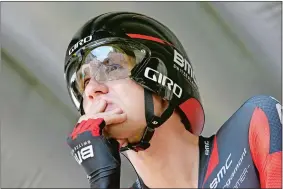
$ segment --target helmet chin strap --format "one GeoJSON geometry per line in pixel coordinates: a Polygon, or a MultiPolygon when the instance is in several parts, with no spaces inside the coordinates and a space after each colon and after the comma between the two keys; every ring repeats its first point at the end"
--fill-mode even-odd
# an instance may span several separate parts
{"type": "Polygon", "coordinates": [[[121,147],[121,151],[131,150],[129,149],[136,151],[141,151],[145,150],[150,147],[150,143],[149,143],[154,133],[156,128],[163,124],[172,114],[174,110],[174,109],[170,104],[160,117],[154,115],[154,105],[152,93],[146,89],[144,89],[145,109],[145,116],[147,125],[145,129],[142,137],[140,141],[136,143],[130,143],[125,147],[121,147]]]}
{"type": "Polygon", "coordinates": [[[80,102],[80,108],[79,109],[81,116],[85,114],[83,107],[83,97],[80,102]]]}
{"type": "MultiPolygon", "coordinates": [[[[155,128],[157,128],[165,122],[172,114],[174,110],[174,109],[170,104],[160,117],[154,115],[154,105],[152,93],[149,90],[145,89],[144,90],[145,110],[145,116],[147,125],[145,129],[142,137],[140,141],[136,143],[128,143],[128,145],[124,147],[121,147],[121,152],[128,150],[141,151],[145,150],[150,147],[150,143],[149,143],[152,138],[155,131],[155,128]]],[[[85,114],[82,101],[81,100],[80,107],[80,114],[83,115],[85,114]]]]}

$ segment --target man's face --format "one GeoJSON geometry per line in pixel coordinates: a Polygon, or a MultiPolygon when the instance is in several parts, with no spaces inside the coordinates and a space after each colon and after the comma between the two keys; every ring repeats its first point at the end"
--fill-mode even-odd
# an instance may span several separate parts
{"type": "Polygon", "coordinates": [[[142,133],[146,125],[145,117],[144,102],[144,89],[129,78],[109,81],[102,83],[97,82],[95,79],[90,79],[88,83],[85,88],[84,98],[83,103],[84,110],[86,114],[91,114],[92,109],[95,105],[95,103],[102,99],[106,101],[107,105],[105,111],[109,111],[117,108],[121,108],[123,112],[127,114],[127,120],[120,124],[114,125],[108,128],[107,133],[111,136],[117,139],[127,139],[136,135],[142,133]]]}
{"type": "MultiPolygon", "coordinates": [[[[107,105],[104,111],[109,111],[119,107],[127,116],[127,120],[120,124],[109,126],[106,131],[109,135],[117,139],[130,139],[135,140],[135,137],[139,138],[143,131],[146,125],[144,102],[144,89],[129,78],[128,76],[136,61],[135,58],[124,53],[110,51],[106,56],[101,56],[105,54],[94,53],[99,50],[99,49],[92,52],[99,57],[92,56],[89,61],[82,65],[77,72],[77,83],[79,91],[83,94],[83,107],[86,115],[91,115],[96,105],[101,99],[106,101],[107,105]]],[[[157,114],[161,103],[156,102],[159,98],[154,95],[155,110],[157,114]]],[[[107,50],[113,48],[103,47],[99,52],[108,52],[107,50]]]]}

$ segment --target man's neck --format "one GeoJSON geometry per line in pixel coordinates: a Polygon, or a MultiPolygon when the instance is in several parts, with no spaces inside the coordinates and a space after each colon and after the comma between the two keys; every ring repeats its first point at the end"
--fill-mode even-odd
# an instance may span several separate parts
{"type": "Polygon", "coordinates": [[[130,151],[127,153],[129,158],[139,175],[147,186],[151,188],[169,187],[174,188],[186,187],[187,188],[197,188],[199,160],[198,137],[185,130],[184,125],[180,122],[179,117],[174,115],[164,124],[156,129],[155,133],[151,141],[151,146],[147,150],[136,153],[137,152],[130,151]]]}

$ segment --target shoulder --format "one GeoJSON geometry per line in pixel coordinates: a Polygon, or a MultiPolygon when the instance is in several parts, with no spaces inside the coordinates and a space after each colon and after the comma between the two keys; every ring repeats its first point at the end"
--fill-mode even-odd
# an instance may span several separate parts
{"type": "Polygon", "coordinates": [[[248,103],[252,105],[256,106],[250,121],[250,145],[253,145],[255,149],[259,147],[268,149],[268,153],[272,154],[275,152],[282,151],[282,119],[281,115],[282,107],[279,101],[272,97],[268,96],[260,95],[262,96],[257,96],[249,99],[248,103]]]}
{"type": "Polygon", "coordinates": [[[278,100],[271,96],[263,95],[259,95],[255,96],[246,101],[244,105],[246,104],[248,106],[253,106],[257,108],[264,112],[270,121],[274,122],[278,124],[282,124],[281,115],[282,106],[278,100]],[[274,118],[271,118],[272,117],[274,118]]]}
{"type": "MultiPolygon", "coordinates": [[[[281,159],[282,151],[282,134],[281,111],[281,106],[278,100],[270,96],[262,95],[256,95],[244,102],[239,108],[222,126],[218,131],[213,139],[210,156],[205,173],[204,182],[204,187],[208,183],[210,187],[217,187],[219,183],[226,179],[219,180],[226,175],[234,175],[234,171],[238,169],[239,165],[246,166],[245,170],[249,169],[249,177],[248,186],[252,185],[257,186],[258,181],[252,175],[260,174],[261,178],[260,182],[272,182],[261,176],[267,174],[272,175],[276,175],[276,179],[281,176],[277,167],[281,167],[279,163],[281,159]],[[258,171],[257,173],[248,168],[253,166],[255,165],[258,171]],[[229,169],[230,165],[235,166],[235,162],[237,166],[233,169],[229,169]]],[[[229,187],[233,185],[231,180],[227,181],[224,185],[228,183],[229,187]]],[[[234,179],[233,184],[237,184],[234,179]]],[[[271,186],[267,184],[261,186],[271,186]]]]}
{"type": "Polygon", "coordinates": [[[258,95],[252,97],[242,104],[242,105],[222,126],[217,133],[217,138],[222,138],[238,140],[240,139],[243,140],[247,139],[249,144],[257,142],[254,140],[268,141],[270,145],[270,152],[278,151],[282,150],[282,122],[281,113],[282,107],[279,101],[274,98],[275,97],[264,95],[258,95]]]}
{"type": "MultiPolygon", "coordinates": [[[[239,129],[244,129],[244,130],[248,129],[251,125],[250,123],[256,119],[260,120],[262,121],[265,116],[268,121],[268,127],[270,128],[271,132],[277,132],[281,131],[282,125],[281,115],[281,111],[282,107],[279,101],[274,98],[275,97],[264,95],[258,95],[252,97],[243,103],[240,107],[223,125],[220,129],[221,130],[226,130],[226,128],[233,129],[231,128],[236,127],[239,129]]],[[[260,125],[257,126],[260,127],[260,125]]]]}

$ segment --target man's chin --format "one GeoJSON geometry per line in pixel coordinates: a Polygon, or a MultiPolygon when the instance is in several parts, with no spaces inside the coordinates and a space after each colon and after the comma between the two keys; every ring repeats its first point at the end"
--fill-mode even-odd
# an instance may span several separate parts
{"type": "Polygon", "coordinates": [[[128,138],[127,135],[128,134],[124,131],[118,128],[120,126],[118,126],[119,124],[115,125],[113,125],[113,127],[109,129],[109,127],[106,132],[105,132],[108,137],[114,138],[118,140],[119,138],[119,140],[123,140],[127,138],[128,138]],[[115,127],[117,126],[117,128],[113,128],[115,127]]]}

